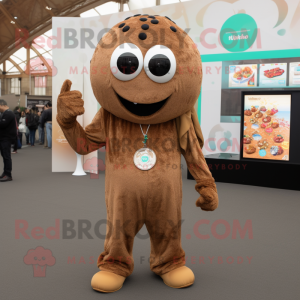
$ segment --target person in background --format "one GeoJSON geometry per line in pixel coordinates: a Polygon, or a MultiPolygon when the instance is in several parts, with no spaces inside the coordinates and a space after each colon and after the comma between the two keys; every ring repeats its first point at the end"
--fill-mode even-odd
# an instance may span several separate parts
{"type": "MultiPolygon", "coordinates": [[[[26,126],[26,134],[25,132],[26,140],[26,144],[29,145],[30,145],[29,141],[29,137],[30,131],[29,133],[29,128],[26,126]]],[[[26,120],[26,124],[27,126],[27,119],[30,113],[30,111],[27,107],[25,110],[26,120]]]]}
{"type": "Polygon", "coordinates": [[[14,112],[16,119],[18,125],[19,123],[19,122],[21,115],[21,111],[19,106],[18,106],[16,107],[15,107],[14,112]]]}
{"type": "Polygon", "coordinates": [[[38,127],[39,122],[39,118],[35,109],[36,108],[32,108],[30,111],[30,113],[27,117],[27,124],[26,124],[29,129],[30,134],[29,135],[30,146],[34,146],[35,142],[35,137],[36,131],[38,127]]]}
{"type": "MultiPolygon", "coordinates": [[[[17,129],[18,131],[19,122],[21,115],[21,111],[19,106],[15,107],[14,111],[12,112],[14,112],[17,124],[17,129]]],[[[12,153],[15,154],[17,153],[19,136],[18,132],[17,131],[17,136],[15,141],[14,144],[14,148],[12,153]]]]}
{"type": "Polygon", "coordinates": [[[44,137],[45,135],[43,127],[41,125],[42,118],[43,112],[42,110],[42,112],[38,112],[38,115],[40,119],[38,128],[39,134],[39,143],[40,141],[39,145],[43,145],[44,143],[44,137]]]}
{"type": "Polygon", "coordinates": [[[47,138],[48,148],[51,149],[52,147],[52,106],[51,102],[48,102],[46,105],[46,109],[44,113],[43,112],[43,117],[41,122],[41,126],[44,127],[46,124],[46,128],[47,138]]]}
{"type": "Polygon", "coordinates": [[[24,133],[26,138],[26,135],[27,128],[26,123],[26,115],[24,111],[21,112],[21,117],[19,121],[19,139],[22,145],[22,141],[23,135],[24,133]]]}
{"type": "MultiPolygon", "coordinates": [[[[43,129],[44,131],[44,148],[48,149],[47,135],[46,128],[47,127],[42,127],[43,129]]],[[[48,109],[45,105],[44,108],[44,110],[41,121],[40,123],[41,123],[41,127],[42,126],[43,123],[44,125],[44,122],[42,120],[44,116],[44,112],[48,109]]]]}
{"type": "Polygon", "coordinates": [[[13,149],[12,154],[16,154],[18,153],[17,151],[19,144],[19,126],[16,118],[15,119],[17,131],[17,133],[16,138],[14,142],[14,146],[13,149]]]}
{"type": "Polygon", "coordinates": [[[12,171],[11,148],[11,144],[15,141],[17,134],[17,130],[15,114],[10,110],[5,100],[0,99],[0,110],[1,114],[0,121],[0,148],[1,156],[3,157],[4,169],[3,173],[0,177],[0,182],[12,181],[12,171]]]}

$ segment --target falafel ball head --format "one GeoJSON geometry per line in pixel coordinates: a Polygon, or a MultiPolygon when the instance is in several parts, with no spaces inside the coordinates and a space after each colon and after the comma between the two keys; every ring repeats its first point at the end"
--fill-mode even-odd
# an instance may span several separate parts
{"type": "Polygon", "coordinates": [[[91,61],[91,82],[94,94],[97,100],[103,108],[116,116],[131,122],[143,124],[155,124],[162,123],[180,116],[192,109],[200,93],[202,77],[202,67],[200,55],[194,42],[181,28],[165,17],[156,16],[154,23],[152,18],[145,18],[140,17],[130,18],[115,25],[109,32],[104,35],[98,44],[91,61]]]}

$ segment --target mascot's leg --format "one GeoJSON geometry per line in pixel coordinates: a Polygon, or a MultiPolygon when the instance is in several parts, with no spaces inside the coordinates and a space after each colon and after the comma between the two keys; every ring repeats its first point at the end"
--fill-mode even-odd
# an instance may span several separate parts
{"type": "Polygon", "coordinates": [[[165,284],[174,288],[181,288],[189,286],[194,283],[194,275],[192,271],[185,266],[185,253],[181,246],[181,205],[182,199],[181,186],[181,182],[175,185],[171,184],[170,186],[166,185],[160,189],[160,194],[153,194],[147,205],[145,222],[151,239],[151,248],[150,267],[153,272],[161,276],[165,284]]]}
{"type": "Polygon", "coordinates": [[[104,246],[104,250],[100,255],[98,259],[97,265],[101,271],[95,274],[91,283],[93,289],[102,292],[113,292],[118,290],[122,287],[126,277],[132,273],[134,267],[134,263],[132,253],[134,238],[138,231],[140,230],[144,223],[143,215],[144,209],[142,206],[142,199],[135,199],[134,194],[132,195],[123,192],[119,193],[119,189],[115,188],[114,190],[107,194],[106,205],[107,203],[107,224],[106,237],[104,246]]]}

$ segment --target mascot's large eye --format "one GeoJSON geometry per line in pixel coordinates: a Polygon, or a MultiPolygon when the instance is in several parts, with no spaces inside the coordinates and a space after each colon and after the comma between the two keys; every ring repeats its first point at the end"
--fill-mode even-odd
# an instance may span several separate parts
{"type": "Polygon", "coordinates": [[[175,74],[176,70],[176,60],[174,55],[172,51],[168,47],[161,45],[156,45],[148,50],[145,57],[144,62],[144,69],[148,77],[154,81],[158,83],[165,83],[171,80],[175,74]]]}
{"type": "Polygon", "coordinates": [[[141,71],[143,67],[143,56],[141,50],[135,45],[131,43],[124,43],[116,48],[113,53],[111,57],[110,65],[111,71],[116,78],[123,81],[127,81],[132,79],[136,77],[141,71]]]}

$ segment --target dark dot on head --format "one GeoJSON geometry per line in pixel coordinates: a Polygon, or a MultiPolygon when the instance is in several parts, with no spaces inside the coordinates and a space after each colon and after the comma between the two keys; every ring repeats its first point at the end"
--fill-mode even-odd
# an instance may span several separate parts
{"type": "Polygon", "coordinates": [[[131,18],[132,17],[129,17],[125,18],[125,20],[127,20],[131,18]]]}
{"type": "Polygon", "coordinates": [[[148,24],[144,24],[140,27],[144,30],[145,30],[149,29],[149,25],[148,24]]]}
{"type": "Polygon", "coordinates": [[[178,31],[177,30],[174,26],[171,26],[170,29],[174,32],[178,31]]]}
{"type": "Polygon", "coordinates": [[[125,24],[126,23],[121,23],[119,26],[119,28],[122,28],[125,24]]]}
{"type": "Polygon", "coordinates": [[[148,16],[148,18],[156,19],[155,18],[154,16],[148,16]]]}
{"type": "Polygon", "coordinates": [[[125,26],[122,30],[123,32],[127,32],[130,28],[129,26],[125,26]]]}
{"type": "Polygon", "coordinates": [[[140,21],[147,21],[147,18],[140,18],[140,21]]]}
{"type": "Polygon", "coordinates": [[[140,33],[139,35],[139,39],[144,40],[148,37],[147,36],[145,33],[140,33]]]}
{"type": "Polygon", "coordinates": [[[134,17],[142,15],[140,14],[135,14],[134,17]]]}
{"type": "Polygon", "coordinates": [[[158,24],[159,22],[159,21],[155,19],[150,21],[152,22],[150,23],[154,24],[158,24]]]}

